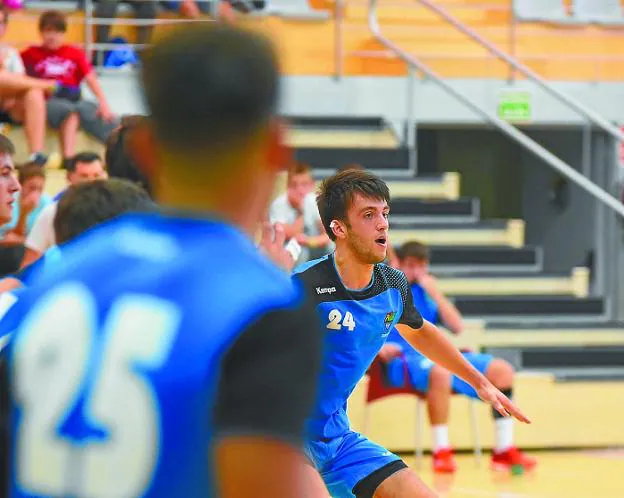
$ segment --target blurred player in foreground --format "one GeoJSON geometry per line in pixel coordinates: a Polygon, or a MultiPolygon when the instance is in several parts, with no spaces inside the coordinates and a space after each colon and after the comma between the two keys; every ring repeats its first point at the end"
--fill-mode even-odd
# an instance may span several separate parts
{"type": "Polygon", "coordinates": [[[0,323],[1,331],[15,331],[7,351],[11,376],[13,430],[11,496],[148,497],[290,498],[304,496],[302,440],[304,420],[313,405],[321,346],[316,316],[301,287],[259,253],[250,238],[266,211],[278,171],[284,161],[280,127],[276,120],[279,80],[275,51],[264,38],[232,27],[195,25],[170,32],[144,56],[142,80],[151,116],[134,139],[162,213],[124,216],[89,234],[64,252],[61,264],[26,290],[0,323]]]}
{"type": "MultiPolygon", "coordinates": [[[[307,453],[334,498],[429,498],[435,496],[399,457],[351,430],[346,413],[347,399],[382,347],[390,332],[395,326],[410,345],[473,386],[479,396],[505,416],[513,415],[521,421],[528,422],[525,416],[479,372],[474,368],[435,326],[423,319],[414,306],[408,282],[402,272],[380,263],[386,258],[388,239],[389,192],[386,183],[366,171],[349,169],[323,181],[317,200],[321,218],[328,234],[336,243],[336,253],[299,267],[295,272],[315,299],[323,331],[327,332],[317,403],[307,424],[307,453]]],[[[315,473],[310,472],[311,487],[322,488],[315,473]]]]}

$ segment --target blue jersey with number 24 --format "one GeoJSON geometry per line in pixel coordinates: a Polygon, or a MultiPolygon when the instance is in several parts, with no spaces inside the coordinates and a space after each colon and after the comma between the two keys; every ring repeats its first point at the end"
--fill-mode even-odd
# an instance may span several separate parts
{"type": "Polygon", "coordinates": [[[382,347],[393,327],[399,322],[417,329],[422,327],[424,321],[414,306],[408,283],[403,273],[383,264],[374,265],[371,282],[366,288],[358,290],[348,289],[342,282],[335,267],[333,254],[301,266],[294,271],[316,304],[316,308],[325,337],[319,391],[315,408],[307,424],[308,437],[313,440],[334,438],[344,434],[350,429],[346,411],[348,398],[382,347]]]}

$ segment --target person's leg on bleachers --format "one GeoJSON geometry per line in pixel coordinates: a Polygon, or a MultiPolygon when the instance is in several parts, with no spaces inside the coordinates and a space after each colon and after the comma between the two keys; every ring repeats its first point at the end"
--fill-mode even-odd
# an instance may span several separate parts
{"type": "MultiPolygon", "coordinates": [[[[133,8],[137,19],[144,20],[154,20],[157,14],[157,2],[153,1],[139,0],[129,2],[133,8]]],[[[149,44],[153,30],[153,26],[149,25],[137,26],[137,44],[149,44]]]]}
{"type": "Polygon", "coordinates": [[[119,125],[119,120],[116,119],[109,121],[104,120],[99,114],[97,104],[93,102],[85,100],[81,100],[76,103],[76,108],[80,118],[80,128],[95,138],[102,143],[106,143],[106,142],[115,128],[119,125]]]}
{"type": "Polygon", "coordinates": [[[23,123],[26,139],[31,156],[31,160],[44,165],[46,161],[46,157],[44,153],[46,126],[46,106],[45,97],[43,91],[35,89],[30,89],[24,93],[21,97],[16,98],[13,106],[8,110],[11,117],[15,122],[23,123]]]}
{"type": "Polygon", "coordinates": [[[53,97],[47,100],[47,120],[50,127],[58,131],[61,151],[64,161],[71,157],[75,154],[76,150],[77,133],[80,125],[80,118],[77,112],[76,103],[65,99],[53,97]]]}
{"type": "Polygon", "coordinates": [[[11,73],[3,70],[0,74],[0,95],[4,97],[17,97],[22,95],[26,92],[33,89],[51,93],[54,91],[57,85],[56,81],[36,78],[16,73],[11,73]]]}
{"type": "MultiPolygon", "coordinates": [[[[106,19],[115,19],[117,16],[119,0],[97,0],[97,1],[94,13],[95,17],[106,19]]],[[[109,41],[112,24],[108,23],[106,24],[101,24],[96,26],[96,35],[95,39],[96,43],[108,43],[109,41]]],[[[103,63],[103,56],[99,57],[96,55],[94,58],[98,64],[103,63]]],[[[94,54],[101,54],[100,56],[105,53],[105,50],[97,49],[94,54]]],[[[146,3],[153,3],[148,0],[146,3]]]]}

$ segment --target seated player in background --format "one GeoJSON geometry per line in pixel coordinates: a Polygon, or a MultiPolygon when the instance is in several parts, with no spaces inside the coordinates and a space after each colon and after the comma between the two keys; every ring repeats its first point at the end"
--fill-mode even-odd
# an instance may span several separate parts
{"type": "Polygon", "coordinates": [[[315,259],[327,253],[332,247],[331,241],[327,235],[321,221],[316,203],[314,191],[314,182],[309,165],[297,163],[288,169],[287,190],[273,201],[270,207],[269,214],[270,222],[283,224],[285,231],[285,237],[287,241],[294,238],[302,247],[302,251],[297,263],[301,264],[311,259],[315,259]]]}
{"type": "MultiPolygon", "coordinates": [[[[479,396],[505,416],[512,415],[523,421],[529,421],[489,380],[473,367],[436,327],[422,318],[415,307],[407,279],[402,272],[380,263],[386,258],[388,235],[389,189],[381,179],[363,170],[349,169],[326,179],[321,186],[317,200],[321,218],[329,236],[335,241],[336,249],[333,254],[303,265],[295,270],[296,275],[315,299],[317,313],[321,321],[321,330],[326,336],[317,403],[307,424],[307,453],[334,498],[430,498],[434,495],[405,463],[397,456],[350,429],[346,408],[348,398],[371,364],[395,326],[412,347],[473,385],[479,396]]],[[[317,474],[309,472],[310,488],[322,490],[317,474]]]]}
{"type": "MultiPolygon", "coordinates": [[[[392,329],[387,341],[380,353],[380,358],[387,363],[387,380],[395,387],[403,387],[406,365],[411,384],[414,389],[427,394],[427,403],[434,444],[433,467],[435,471],[445,473],[455,472],[457,468],[448,434],[448,421],[450,409],[450,397],[452,392],[479,399],[478,394],[474,388],[442,367],[433,363],[419,352],[413,349],[396,329],[392,329]]],[[[404,243],[399,251],[400,267],[408,280],[415,305],[424,319],[432,323],[442,325],[454,334],[461,334],[464,329],[461,313],[439,288],[437,281],[429,272],[430,252],[426,245],[416,241],[404,243]]],[[[520,466],[528,470],[536,466],[536,460],[526,455],[513,445],[513,419],[502,417],[498,410],[493,410],[496,431],[495,444],[491,461],[492,468],[498,470],[509,470],[514,466],[520,466]]],[[[509,398],[513,398],[514,368],[507,362],[487,354],[466,351],[463,356],[496,387],[509,398]]]]}
{"type": "Polygon", "coordinates": [[[13,240],[19,243],[23,243],[39,215],[45,207],[52,203],[52,198],[44,192],[46,175],[45,170],[36,163],[32,162],[18,166],[18,179],[22,190],[17,194],[13,207],[13,216],[11,222],[1,227],[5,234],[5,239],[9,236],[13,240]]]}
{"type": "MultiPolygon", "coordinates": [[[[51,247],[56,244],[53,223],[57,207],[57,203],[65,191],[65,189],[54,197],[54,202],[42,209],[33,225],[25,243],[26,249],[21,267],[24,268],[38,259],[51,247]]],[[[72,157],[66,164],[68,186],[74,185],[108,177],[102,159],[97,153],[89,152],[81,152],[72,157]]]]}
{"type": "Polygon", "coordinates": [[[285,498],[308,496],[301,476],[304,458],[301,448],[305,418],[311,408],[317,383],[321,341],[314,311],[300,286],[258,252],[251,238],[266,211],[285,155],[277,111],[280,79],[276,54],[267,38],[225,25],[197,24],[169,31],[145,54],[141,78],[151,118],[137,132],[134,143],[162,211],[156,213],[123,216],[89,233],[64,251],[61,263],[25,290],[0,323],[0,334],[14,332],[6,351],[12,378],[11,416],[14,441],[11,456],[11,496],[70,496],[285,498]],[[50,360],[41,365],[41,353],[50,360]]]}

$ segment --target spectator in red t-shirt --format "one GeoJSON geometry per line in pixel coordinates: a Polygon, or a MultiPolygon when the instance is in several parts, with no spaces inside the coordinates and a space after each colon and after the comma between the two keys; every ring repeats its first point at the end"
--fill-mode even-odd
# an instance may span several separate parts
{"type": "Polygon", "coordinates": [[[31,46],[22,53],[24,64],[29,75],[43,79],[53,80],[62,85],[62,91],[57,91],[55,95],[47,100],[47,115],[49,126],[59,130],[62,152],[65,159],[72,157],[75,153],[77,132],[81,128],[104,144],[118,123],[111,110],[96,75],[83,50],[76,47],[64,44],[64,37],[68,26],[64,14],[58,11],[50,10],[41,14],[39,21],[39,29],[43,43],[39,46],[31,46]],[[83,99],[81,93],[81,84],[84,80],[97,98],[97,103],[83,99]]]}

